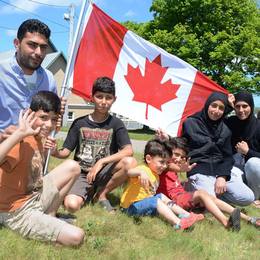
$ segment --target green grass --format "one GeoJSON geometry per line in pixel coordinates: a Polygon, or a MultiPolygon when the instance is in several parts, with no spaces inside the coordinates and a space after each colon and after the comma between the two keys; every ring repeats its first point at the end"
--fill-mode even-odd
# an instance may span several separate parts
{"type": "MultiPolygon", "coordinates": [[[[178,260],[199,259],[259,259],[260,253],[260,231],[242,221],[242,227],[239,233],[227,232],[211,215],[207,214],[205,220],[195,225],[194,230],[190,232],[177,232],[173,230],[171,226],[160,219],[155,217],[131,218],[120,212],[119,207],[119,198],[122,192],[122,188],[117,188],[110,196],[113,205],[118,208],[115,214],[110,214],[106,212],[97,205],[87,205],[74,215],[77,215],[76,225],[84,229],[86,233],[86,239],[83,245],[79,248],[67,248],[25,239],[11,231],[0,227],[0,259],[91,259],[174,259],[178,260]]],[[[251,207],[245,207],[249,214],[259,216],[259,210],[251,207]]],[[[51,159],[50,168],[58,164],[60,161],[51,159]]],[[[142,158],[142,154],[135,154],[136,158],[140,161],[142,158]]]]}
{"type": "Polygon", "coordinates": [[[151,130],[141,129],[139,130],[130,130],[128,131],[130,138],[130,139],[141,140],[147,141],[153,138],[155,133],[155,131],[151,130]]]}

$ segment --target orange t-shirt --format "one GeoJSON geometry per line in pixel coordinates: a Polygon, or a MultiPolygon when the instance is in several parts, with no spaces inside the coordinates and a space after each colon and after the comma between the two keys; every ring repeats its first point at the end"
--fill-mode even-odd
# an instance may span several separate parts
{"type": "Polygon", "coordinates": [[[0,165],[0,212],[12,212],[19,208],[32,196],[33,192],[38,190],[42,188],[42,177],[44,157],[42,152],[43,150],[41,141],[36,139],[34,136],[29,136],[19,143],[12,148],[3,161],[0,165]]]}

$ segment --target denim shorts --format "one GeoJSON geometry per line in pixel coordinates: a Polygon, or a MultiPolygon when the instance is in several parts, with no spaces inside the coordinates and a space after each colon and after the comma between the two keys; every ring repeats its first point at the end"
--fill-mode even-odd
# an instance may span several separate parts
{"type": "Polygon", "coordinates": [[[123,212],[131,216],[155,216],[157,213],[157,203],[158,199],[161,199],[161,194],[157,194],[155,195],[133,203],[127,208],[122,210],[124,211],[123,212]]]}

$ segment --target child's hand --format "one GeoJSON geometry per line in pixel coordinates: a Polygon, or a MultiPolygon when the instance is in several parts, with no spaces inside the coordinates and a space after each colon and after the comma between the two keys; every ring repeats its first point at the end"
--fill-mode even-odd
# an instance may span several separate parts
{"type": "Polygon", "coordinates": [[[40,127],[36,128],[38,129],[33,129],[32,127],[34,123],[37,118],[33,116],[35,116],[35,112],[33,112],[29,109],[24,112],[23,110],[20,111],[19,118],[19,125],[17,131],[21,133],[24,137],[27,136],[36,135],[39,133],[40,129],[40,127]]]}
{"type": "Polygon", "coordinates": [[[197,164],[196,163],[190,164],[190,159],[189,157],[186,161],[182,161],[180,164],[180,171],[183,172],[188,172],[192,170],[197,164]]]}
{"type": "Polygon", "coordinates": [[[57,146],[56,139],[50,136],[48,136],[44,143],[43,147],[46,151],[47,150],[51,149],[51,153],[52,155],[55,154],[56,150],[57,152],[57,146]]]}
{"type": "Polygon", "coordinates": [[[103,162],[102,164],[102,159],[101,159],[97,161],[93,167],[92,166],[88,173],[86,177],[87,178],[87,182],[90,184],[93,183],[94,179],[95,181],[96,176],[104,166],[103,162]]]}
{"type": "Polygon", "coordinates": [[[230,106],[234,108],[235,98],[236,97],[232,94],[228,94],[228,102],[230,106]]]}
{"type": "Polygon", "coordinates": [[[139,177],[141,186],[145,188],[147,191],[151,185],[152,185],[150,180],[147,174],[143,171],[141,171],[139,177]]]}
{"type": "Polygon", "coordinates": [[[169,135],[164,131],[160,128],[159,127],[156,131],[156,135],[155,133],[156,137],[157,137],[163,140],[169,140],[169,135]]]}

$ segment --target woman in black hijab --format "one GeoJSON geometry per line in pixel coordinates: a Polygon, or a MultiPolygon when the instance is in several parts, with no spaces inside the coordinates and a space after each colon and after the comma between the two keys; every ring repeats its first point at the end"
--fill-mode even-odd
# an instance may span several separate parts
{"type": "Polygon", "coordinates": [[[260,206],[260,140],[260,121],[255,117],[254,112],[254,103],[252,94],[245,91],[241,91],[235,95],[234,108],[237,115],[229,117],[226,121],[227,126],[228,126],[232,133],[232,140],[231,138],[233,152],[235,161],[235,166],[241,170],[240,173],[244,177],[245,181],[254,193],[255,199],[255,204],[260,206]]]}
{"type": "Polygon", "coordinates": [[[234,161],[232,156],[231,141],[231,132],[223,121],[228,103],[227,95],[219,92],[213,92],[208,98],[202,110],[187,118],[183,125],[183,137],[187,138],[190,150],[189,157],[191,157],[191,163],[196,163],[197,165],[188,173],[189,183],[188,181],[189,190],[206,190],[209,194],[218,196],[230,203],[241,205],[247,205],[252,202],[253,194],[251,190],[244,184],[241,178],[231,178],[231,171],[234,161]]]}

